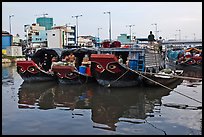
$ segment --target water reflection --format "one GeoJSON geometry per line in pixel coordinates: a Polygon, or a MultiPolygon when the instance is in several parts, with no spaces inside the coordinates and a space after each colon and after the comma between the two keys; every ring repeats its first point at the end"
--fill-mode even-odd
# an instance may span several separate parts
{"type": "Polygon", "coordinates": [[[2,85],[7,85],[15,83],[14,82],[14,80],[13,67],[11,63],[5,63],[3,64],[2,65],[2,85]]]}
{"type": "MultiPolygon", "coordinates": [[[[110,130],[116,130],[116,123],[121,121],[126,122],[130,122],[141,123],[140,119],[144,119],[149,116],[154,116],[155,107],[161,105],[161,97],[169,95],[170,91],[161,87],[162,88],[154,87],[144,87],[120,88],[115,88],[111,89],[100,86],[96,84],[88,84],[79,86],[73,85],[59,85],[55,83],[51,82],[39,83],[23,83],[19,89],[18,96],[19,96],[18,107],[20,109],[35,109],[33,108],[41,109],[58,109],[63,110],[86,109],[91,109],[91,119],[94,123],[94,128],[100,128],[110,130]]],[[[180,80],[170,86],[170,88],[175,88],[179,84],[181,84],[182,80],[180,80]]]]}

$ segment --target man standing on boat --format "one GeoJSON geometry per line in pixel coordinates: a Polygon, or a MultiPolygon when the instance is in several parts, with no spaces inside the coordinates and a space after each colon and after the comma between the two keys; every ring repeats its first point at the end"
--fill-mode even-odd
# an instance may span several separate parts
{"type": "Polygon", "coordinates": [[[148,42],[149,42],[151,47],[152,47],[154,40],[155,42],[154,35],[153,36],[152,31],[150,31],[150,34],[148,36],[148,42]]]}

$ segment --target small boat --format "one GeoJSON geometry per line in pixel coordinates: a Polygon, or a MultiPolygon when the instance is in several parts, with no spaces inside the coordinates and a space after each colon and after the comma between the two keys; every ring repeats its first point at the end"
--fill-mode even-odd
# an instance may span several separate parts
{"type": "Polygon", "coordinates": [[[183,70],[172,70],[168,68],[169,69],[163,69],[157,73],[151,73],[147,72],[141,75],[145,76],[143,78],[143,80],[144,84],[150,86],[159,86],[161,84],[165,86],[166,86],[178,80],[180,75],[181,77],[183,74],[183,70]]]}
{"type": "Polygon", "coordinates": [[[200,50],[196,48],[192,48],[194,47],[190,48],[187,48],[189,49],[185,50],[184,54],[179,55],[178,60],[178,64],[180,65],[184,65],[188,66],[191,65],[189,66],[193,65],[202,66],[202,50],[200,50]]]}
{"type": "Polygon", "coordinates": [[[49,71],[51,67],[51,60],[54,56],[58,58],[60,57],[61,51],[64,49],[56,48],[51,49],[47,48],[43,48],[38,50],[32,55],[30,60],[22,61],[17,61],[17,71],[18,73],[25,82],[31,82],[48,81],[54,80],[56,79],[52,72],[49,71]]]}
{"type": "Polygon", "coordinates": [[[186,67],[191,67],[197,69],[201,68],[202,70],[202,49],[198,49],[197,47],[191,47],[185,50],[183,49],[177,50],[168,50],[167,52],[167,56],[166,58],[168,66],[173,67],[176,69],[182,69],[186,67]]]}
{"type": "Polygon", "coordinates": [[[82,84],[95,81],[95,79],[91,74],[90,67],[91,63],[90,61],[86,62],[83,62],[83,59],[85,55],[89,56],[93,53],[96,53],[97,51],[93,49],[83,48],[73,48],[71,49],[67,49],[62,52],[60,58],[62,59],[69,55],[71,54],[69,53],[73,53],[76,58],[74,65],[69,62],[65,62],[62,64],[58,65],[54,65],[51,70],[57,78],[58,79],[58,83],[71,85],[74,84],[82,84]]]}

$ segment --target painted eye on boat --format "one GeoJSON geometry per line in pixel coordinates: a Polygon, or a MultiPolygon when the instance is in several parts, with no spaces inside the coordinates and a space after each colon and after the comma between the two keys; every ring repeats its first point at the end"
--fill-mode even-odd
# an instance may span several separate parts
{"type": "Polygon", "coordinates": [[[115,69],[117,67],[115,65],[111,65],[110,64],[109,69],[115,69]]]}
{"type": "Polygon", "coordinates": [[[35,68],[32,67],[28,69],[31,71],[35,71],[35,68]]]}
{"type": "Polygon", "coordinates": [[[71,76],[73,75],[73,73],[69,73],[66,75],[71,76]]]}
{"type": "Polygon", "coordinates": [[[102,69],[102,66],[101,65],[97,65],[98,70],[99,69],[102,69]]]}
{"type": "Polygon", "coordinates": [[[24,71],[22,67],[19,69],[22,73],[24,71]]]}

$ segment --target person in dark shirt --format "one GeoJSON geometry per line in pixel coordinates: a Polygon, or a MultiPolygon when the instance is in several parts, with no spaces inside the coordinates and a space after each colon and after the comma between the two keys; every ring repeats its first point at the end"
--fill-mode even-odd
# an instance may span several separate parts
{"type": "Polygon", "coordinates": [[[152,47],[153,41],[155,41],[154,36],[152,33],[152,31],[150,31],[150,34],[148,36],[148,41],[152,47]]]}

